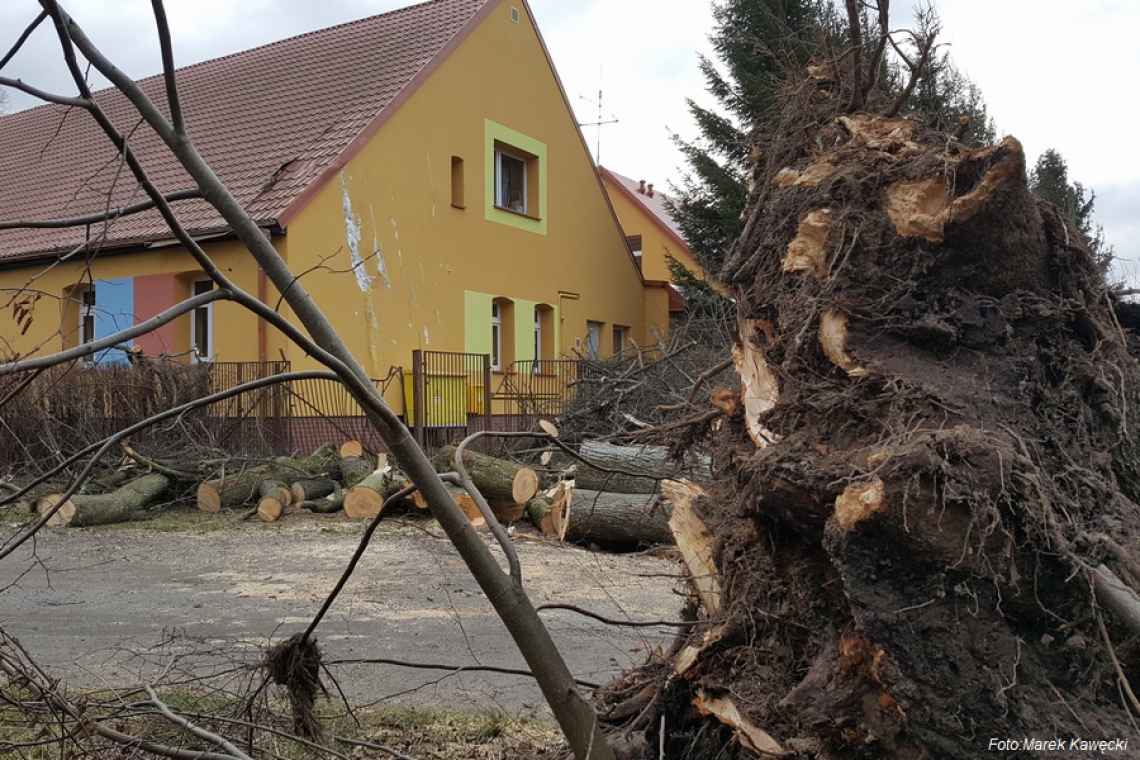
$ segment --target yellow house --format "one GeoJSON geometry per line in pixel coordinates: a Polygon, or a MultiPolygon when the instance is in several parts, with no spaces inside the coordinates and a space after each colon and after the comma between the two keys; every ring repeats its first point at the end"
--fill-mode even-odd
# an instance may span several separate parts
{"type": "MultiPolygon", "coordinates": [[[[640,271],[574,119],[568,101],[526,0],[436,0],[180,69],[179,82],[190,133],[202,153],[259,223],[375,378],[410,364],[412,351],[486,353],[499,376],[531,371],[527,362],[579,355],[605,356],[668,329],[668,291],[640,271]]],[[[137,203],[140,195],[90,118],[47,105],[0,118],[0,354],[33,355],[100,338],[212,287],[152,211],[71,229],[4,228],[3,222],[82,216],[137,203]]],[[[289,360],[295,370],[310,368],[314,362],[242,308],[220,301],[134,342],[133,350],[219,362],[289,360]]],[[[279,299],[251,258],[208,205],[190,197],[173,205],[186,226],[239,285],[273,306],[279,299]]],[[[158,186],[169,194],[194,188],[145,127],[132,134],[131,145],[158,186]]],[[[121,95],[107,90],[96,97],[125,132],[135,126],[121,95]]],[[[165,102],[160,76],[139,83],[156,102],[165,102]]]]}
{"type": "Polygon", "coordinates": [[[645,180],[635,181],[605,167],[600,167],[599,172],[606,190],[627,238],[628,244],[639,264],[644,278],[651,282],[671,282],[673,278],[668,262],[672,258],[696,276],[703,279],[704,273],[685,240],[669,209],[667,196],[645,180]]]}

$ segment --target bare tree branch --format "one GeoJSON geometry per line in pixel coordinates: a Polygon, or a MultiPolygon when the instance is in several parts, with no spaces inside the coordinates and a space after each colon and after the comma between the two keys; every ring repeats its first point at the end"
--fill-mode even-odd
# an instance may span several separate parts
{"type": "Polygon", "coordinates": [[[159,697],[151,685],[147,685],[145,689],[151,703],[164,718],[197,737],[226,751],[234,760],[253,760],[250,756],[240,750],[228,740],[221,736],[195,725],[186,718],[175,714],[159,697]]]}
{"type": "Polygon", "coordinates": [[[5,55],[0,60],[0,71],[10,62],[23,46],[32,33],[49,17],[45,11],[41,11],[32,22],[28,25],[5,55]]]}

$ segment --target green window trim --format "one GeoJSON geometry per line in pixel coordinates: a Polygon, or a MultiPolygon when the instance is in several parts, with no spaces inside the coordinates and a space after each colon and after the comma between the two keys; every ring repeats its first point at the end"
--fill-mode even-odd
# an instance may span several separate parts
{"type": "Polygon", "coordinates": [[[515,298],[507,294],[489,294],[470,291],[464,291],[464,349],[466,353],[492,354],[491,324],[494,299],[503,298],[512,301],[513,323],[513,354],[511,361],[529,361],[539,358],[534,355],[534,320],[535,310],[539,305],[548,307],[552,313],[553,340],[552,345],[557,355],[560,336],[560,318],[558,306],[545,303],[515,298]]]}
{"type": "Polygon", "coordinates": [[[548,227],[548,150],[546,144],[492,120],[485,119],[485,188],[485,220],[546,236],[548,227]],[[537,195],[538,210],[529,209],[526,215],[498,208],[495,203],[496,197],[496,143],[532,156],[537,163],[539,186],[537,195]]]}

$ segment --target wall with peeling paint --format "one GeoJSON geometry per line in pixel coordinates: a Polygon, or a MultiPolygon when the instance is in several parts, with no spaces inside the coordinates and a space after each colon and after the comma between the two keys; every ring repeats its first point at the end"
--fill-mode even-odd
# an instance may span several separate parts
{"type": "MultiPolygon", "coordinates": [[[[613,324],[629,326],[633,338],[644,341],[669,323],[667,301],[645,287],[533,27],[524,10],[518,24],[510,18],[510,1],[497,6],[339,172],[313,193],[274,243],[314,296],[372,376],[383,378],[391,366],[408,366],[414,349],[460,351],[489,342],[490,302],[473,308],[464,293],[509,298],[516,304],[513,327],[514,359],[532,357],[535,304],[548,305],[555,320],[553,353],[562,357],[581,347],[588,321],[603,322],[608,336],[613,324]],[[486,218],[488,141],[500,132],[486,129],[489,122],[538,142],[544,150],[545,195],[539,224],[508,225],[486,218]],[[451,205],[451,157],[464,159],[464,208],[451,205]]],[[[187,296],[198,267],[183,250],[175,247],[99,257],[93,264],[94,279],[157,278],[163,289],[135,302],[150,315],[170,301],[187,296]]],[[[0,335],[0,348],[26,353],[75,345],[77,319],[69,315],[68,289],[86,279],[81,262],[56,267],[35,284],[47,294],[36,304],[35,319],[25,336],[0,335]]],[[[213,341],[218,361],[291,360],[296,369],[312,368],[315,363],[269,328],[262,343],[257,320],[236,306],[216,304],[213,341]]],[[[243,288],[256,295],[262,282],[251,258],[234,240],[206,244],[211,255],[243,288]]],[[[179,353],[189,349],[190,321],[186,316],[146,344],[179,353]]],[[[0,271],[0,288],[21,288],[37,268],[0,271]]],[[[397,388],[390,400],[402,410],[397,388]]],[[[272,289],[266,300],[277,303],[272,289]]]]}
{"type": "Polygon", "coordinates": [[[585,333],[587,319],[612,324],[631,326],[635,339],[650,337],[650,320],[657,328],[668,324],[667,303],[649,296],[627,247],[528,18],[513,24],[505,1],[456,49],[333,180],[329,181],[291,222],[287,233],[292,266],[299,271],[325,262],[333,271],[314,271],[305,282],[373,376],[383,377],[391,365],[408,365],[414,349],[453,351],[489,350],[490,299],[500,297],[514,300],[514,359],[529,359],[533,353],[533,306],[546,303],[559,313],[557,354],[569,354],[585,333]],[[488,120],[540,142],[546,148],[547,198],[540,233],[487,220],[488,120]],[[464,159],[464,209],[451,204],[451,157],[464,159]],[[561,293],[574,296],[573,309],[563,309],[561,293]]]}

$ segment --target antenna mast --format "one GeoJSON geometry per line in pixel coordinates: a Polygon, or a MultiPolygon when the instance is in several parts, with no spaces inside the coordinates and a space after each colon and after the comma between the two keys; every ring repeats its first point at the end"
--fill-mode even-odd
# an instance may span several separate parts
{"type": "MultiPolygon", "coordinates": [[[[600,85],[598,92],[596,103],[597,108],[597,119],[595,122],[579,123],[579,127],[585,128],[592,127],[597,129],[596,152],[596,164],[601,165],[601,155],[602,131],[605,126],[619,123],[621,121],[617,117],[610,113],[611,118],[607,119],[604,107],[604,92],[600,85]]],[[[595,102],[583,96],[579,98],[591,104],[595,104],[595,102]]]]}

